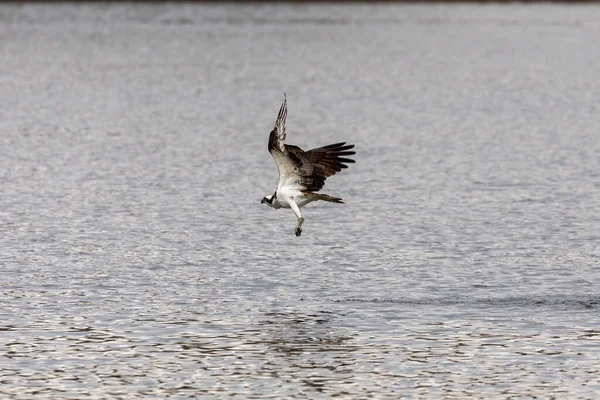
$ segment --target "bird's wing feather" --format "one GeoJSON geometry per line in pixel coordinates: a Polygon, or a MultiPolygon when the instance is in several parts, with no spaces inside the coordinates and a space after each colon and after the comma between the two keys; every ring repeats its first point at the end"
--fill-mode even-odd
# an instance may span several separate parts
{"type": "Polygon", "coordinates": [[[286,129],[287,107],[287,102],[286,97],[284,92],[284,99],[279,111],[273,130],[270,133],[268,145],[268,150],[272,153],[277,150],[281,152],[286,152],[284,147],[286,136],[286,129]]]}
{"type": "Polygon", "coordinates": [[[284,99],[281,106],[273,129],[270,133],[268,145],[268,150],[271,154],[278,168],[279,174],[279,188],[285,183],[285,181],[294,176],[294,166],[289,160],[285,146],[286,132],[287,104],[287,100],[284,92],[284,99]]]}
{"type": "Polygon", "coordinates": [[[268,149],[274,159],[279,171],[279,188],[286,184],[294,183],[300,185],[303,191],[316,192],[322,189],[327,178],[346,168],[348,163],[355,163],[353,159],[342,157],[356,154],[352,149],[355,145],[348,145],[344,142],[337,143],[310,150],[305,152],[299,147],[285,144],[286,134],[287,102],[285,92],[284,99],[279,111],[274,127],[269,136],[268,149]]]}
{"type": "Polygon", "coordinates": [[[327,178],[346,168],[348,163],[353,163],[356,161],[340,156],[349,156],[356,153],[350,150],[355,146],[342,142],[310,150],[305,152],[297,146],[285,145],[289,159],[294,168],[294,173],[297,177],[297,183],[303,186],[305,191],[313,192],[317,192],[322,189],[327,178]]]}

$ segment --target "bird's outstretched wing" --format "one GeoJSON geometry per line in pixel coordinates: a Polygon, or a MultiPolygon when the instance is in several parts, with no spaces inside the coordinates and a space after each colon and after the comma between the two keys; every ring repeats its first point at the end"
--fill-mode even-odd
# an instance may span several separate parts
{"type": "Polygon", "coordinates": [[[279,182],[278,187],[284,185],[286,181],[295,176],[294,172],[295,168],[288,156],[285,144],[286,134],[287,102],[285,92],[284,94],[284,99],[279,111],[273,130],[270,133],[268,144],[268,149],[272,156],[278,168],[279,174],[279,182]]]}
{"type": "Polygon", "coordinates": [[[285,92],[284,95],[284,99],[279,111],[274,127],[270,134],[269,138],[268,147],[269,152],[273,153],[275,151],[286,152],[284,147],[286,136],[286,129],[287,107],[287,102],[285,92]]]}
{"type": "Polygon", "coordinates": [[[296,182],[305,188],[304,191],[311,192],[317,192],[322,189],[327,178],[348,167],[346,164],[356,162],[352,159],[346,158],[345,156],[355,155],[355,151],[351,151],[355,145],[346,145],[346,142],[341,142],[306,151],[306,152],[296,146],[288,145],[284,145],[289,160],[293,167],[293,174],[297,178],[296,182]]]}
{"type": "Polygon", "coordinates": [[[286,184],[298,184],[304,191],[316,192],[322,189],[327,178],[346,168],[348,163],[356,162],[343,156],[355,155],[355,151],[350,151],[355,145],[348,145],[344,142],[337,143],[310,150],[305,152],[299,147],[285,144],[286,134],[287,100],[284,92],[284,99],[279,111],[274,127],[269,136],[268,149],[274,159],[279,171],[279,188],[286,184]]]}

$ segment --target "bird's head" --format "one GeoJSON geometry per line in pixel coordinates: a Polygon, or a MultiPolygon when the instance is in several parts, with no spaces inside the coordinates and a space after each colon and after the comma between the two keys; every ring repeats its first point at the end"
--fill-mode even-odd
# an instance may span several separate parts
{"type": "Polygon", "coordinates": [[[261,204],[265,203],[266,204],[271,207],[276,208],[277,208],[275,204],[274,205],[274,200],[276,197],[276,192],[272,195],[268,195],[264,197],[261,201],[261,204]]]}
{"type": "Polygon", "coordinates": [[[269,205],[271,205],[273,201],[273,195],[267,195],[269,196],[265,196],[261,201],[261,204],[265,203],[269,205]]]}

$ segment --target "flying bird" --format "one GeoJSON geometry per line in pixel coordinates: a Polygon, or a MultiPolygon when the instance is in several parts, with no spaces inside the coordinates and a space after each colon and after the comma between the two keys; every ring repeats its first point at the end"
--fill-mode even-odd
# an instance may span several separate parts
{"type": "Polygon", "coordinates": [[[346,168],[348,163],[354,163],[355,161],[345,156],[355,155],[355,151],[349,151],[355,146],[344,142],[337,143],[305,151],[296,146],[285,144],[286,134],[287,100],[284,92],[284,99],[279,111],[274,127],[269,136],[268,148],[278,168],[279,174],[279,180],[278,187],[272,195],[265,196],[261,202],[275,209],[284,208],[291,208],[297,218],[297,224],[295,230],[295,235],[300,236],[302,232],[302,227],[304,220],[300,208],[314,201],[321,200],[334,203],[343,203],[342,199],[318,192],[322,189],[327,178],[346,168]]]}

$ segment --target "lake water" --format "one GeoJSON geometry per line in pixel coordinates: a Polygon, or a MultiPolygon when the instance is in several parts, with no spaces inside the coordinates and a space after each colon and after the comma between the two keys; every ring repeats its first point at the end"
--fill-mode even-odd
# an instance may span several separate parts
{"type": "Polygon", "coordinates": [[[600,23],[599,6],[521,5],[88,5],[0,5],[0,397],[7,399],[194,398],[236,396],[240,398],[546,398],[593,399],[600,391],[600,23]],[[327,181],[324,193],[344,198],[346,205],[315,203],[306,208],[303,236],[294,237],[295,217],[290,210],[272,210],[259,202],[276,188],[277,174],[266,143],[285,90],[289,101],[288,142],[307,149],[341,141],[356,143],[356,164],[327,181]]]}

